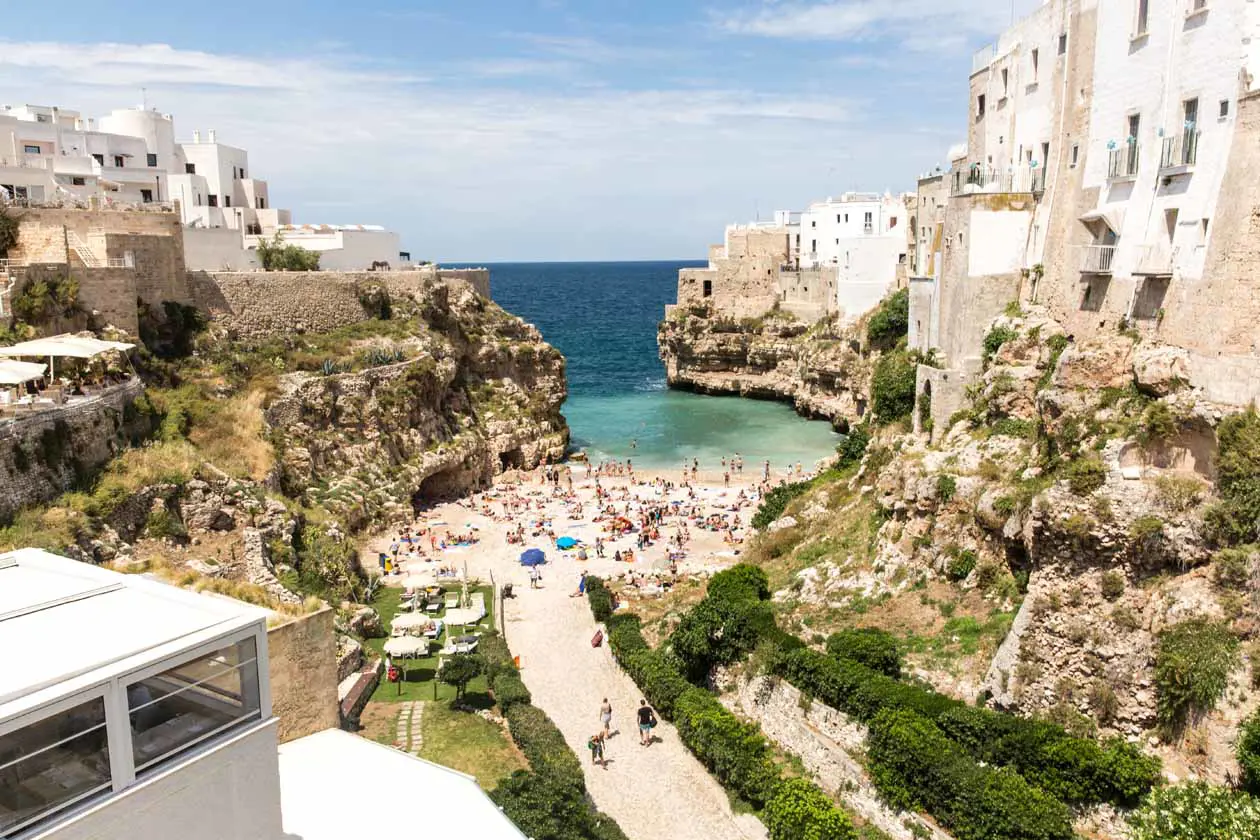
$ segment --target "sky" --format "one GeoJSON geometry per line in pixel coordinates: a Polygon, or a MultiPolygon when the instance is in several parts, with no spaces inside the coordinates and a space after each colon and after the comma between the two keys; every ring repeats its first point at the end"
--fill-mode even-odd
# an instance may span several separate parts
{"type": "Polygon", "coordinates": [[[381,224],[397,230],[414,258],[451,262],[570,260],[701,259],[729,222],[747,221],[848,191],[913,191],[918,175],[944,163],[949,145],[965,139],[970,56],[1039,0],[446,0],[297,0],[283,4],[229,0],[156,9],[151,0],[112,0],[105,12],[98,1],[58,0],[54,12],[37,3],[8,4],[0,47],[0,103],[56,105],[93,116],[143,104],[174,115],[178,139],[189,140],[194,129],[216,129],[219,141],[249,150],[251,171],[269,181],[272,206],[292,208],[295,222],[381,224]]]}

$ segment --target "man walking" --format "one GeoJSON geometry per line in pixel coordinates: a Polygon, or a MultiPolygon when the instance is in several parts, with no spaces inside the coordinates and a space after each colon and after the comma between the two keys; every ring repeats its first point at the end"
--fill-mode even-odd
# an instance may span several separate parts
{"type": "Polygon", "coordinates": [[[641,745],[647,746],[651,743],[652,737],[651,733],[657,722],[655,714],[651,707],[647,704],[645,699],[641,699],[641,705],[637,712],[637,716],[640,736],[641,745]]]}

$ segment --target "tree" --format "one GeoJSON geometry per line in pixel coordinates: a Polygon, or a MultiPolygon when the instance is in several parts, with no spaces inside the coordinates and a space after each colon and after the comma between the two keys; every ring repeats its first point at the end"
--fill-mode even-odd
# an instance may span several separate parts
{"type": "Polygon", "coordinates": [[[271,241],[260,239],[257,248],[260,263],[265,271],[315,271],[319,269],[320,254],[290,243],[286,245],[280,233],[276,233],[271,241]]]}
{"type": "Polygon", "coordinates": [[[0,258],[6,257],[10,249],[17,245],[21,216],[13,214],[4,209],[0,209],[0,258]]]}
{"type": "Polygon", "coordinates": [[[483,673],[485,669],[485,662],[481,656],[467,654],[456,654],[447,659],[440,670],[438,677],[443,683],[452,686],[456,689],[456,702],[462,700],[468,683],[483,673]]]}

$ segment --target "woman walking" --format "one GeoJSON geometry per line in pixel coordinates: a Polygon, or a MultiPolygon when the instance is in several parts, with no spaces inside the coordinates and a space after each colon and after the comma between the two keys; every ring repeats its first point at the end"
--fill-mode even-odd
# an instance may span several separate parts
{"type": "Polygon", "coordinates": [[[600,719],[603,725],[603,732],[606,737],[610,737],[611,733],[610,729],[612,714],[612,708],[608,698],[605,697],[600,708],[600,719]]]}

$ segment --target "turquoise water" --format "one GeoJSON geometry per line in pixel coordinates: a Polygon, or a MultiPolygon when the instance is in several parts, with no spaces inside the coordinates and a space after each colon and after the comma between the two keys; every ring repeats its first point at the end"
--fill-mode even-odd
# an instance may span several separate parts
{"type": "Polygon", "coordinates": [[[712,397],[669,391],[656,348],[656,328],[668,303],[674,303],[678,268],[704,263],[539,263],[491,265],[492,297],[507,310],[538,326],[548,342],[560,349],[568,360],[569,398],[563,409],[575,443],[595,459],[631,457],[637,465],[663,468],[699,458],[702,468],[717,469],[720,458],[740,452],[748,469],[768,459],[777,470],[800,461],[807,466],[833,452],[838,438],[827,423],[802,419],[788,405],[729,397],[712,397]]]}

